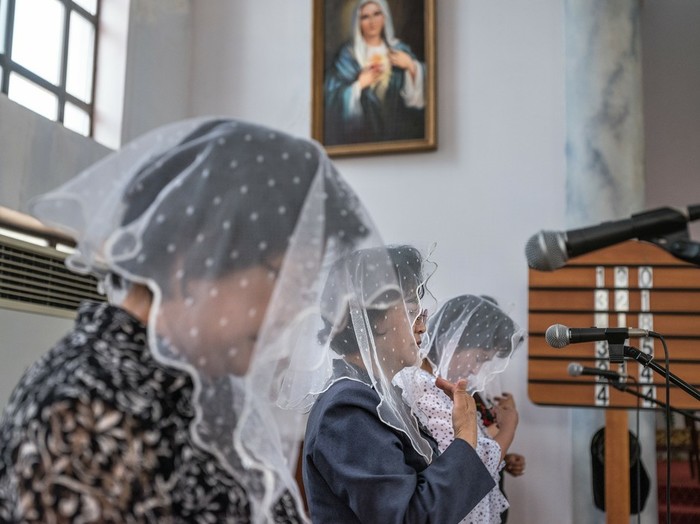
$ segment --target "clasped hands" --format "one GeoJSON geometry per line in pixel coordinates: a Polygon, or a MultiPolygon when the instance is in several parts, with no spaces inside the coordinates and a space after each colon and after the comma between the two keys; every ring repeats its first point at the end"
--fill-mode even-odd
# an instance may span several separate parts
{"type": "Polygon", "coordinates": [[[436,386],[439,388],[453,400],[452,422],[454,431],[455,438],[459,438],[466,441],[471,447],[476,448],[478,430],[476,405],[474,399],[466,390],[467,382],[464,378],[455,383],[450,382],[439,376],[436,380],[436,386]]]}
{"type": "MultiPolygon", "coordinates": [[[[452,418],[455,437],[464,440],[474,448],[476,448],[478,429],[477,419],[478,415],[474,398],[466,391],[467,381],[462,379],[455,383],[450,382],[439,376],[436,380],[436,386],[439,388],[453,400],[453,409],[452,418]]],[[[508,393],[503,393],[494,399],[496,403],[495,408],[497,423],[500,427],[510,425],[518,425],[518,415],[513,396],[508,393]]],[[[524,474],[525,464],[525,457],[516,453],[510,453],[505,455],[504,459],[506,463],[505,468],[506,472],[516,477],[524,474]]]]}

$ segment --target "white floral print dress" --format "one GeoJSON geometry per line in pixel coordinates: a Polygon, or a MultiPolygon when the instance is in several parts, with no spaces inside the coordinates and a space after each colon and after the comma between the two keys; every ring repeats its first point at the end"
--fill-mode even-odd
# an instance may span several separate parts
{"type": "MultiPolygon", "coordinates": [[[[437,442],[441,452],[455,439],[452,423],[452,400],[435,385],[436,376],[420,368],[406,368],[394,378],[394,383],[401,388],[404,401],[409,405],[421,424],[427,428],[437,442]]],[[[497,524],[501,522],[501,513],[509,508],[509,503],[497,485],[496,485],[482,501],[462,520],[460,524],[497,524]]],[[[484,423],[479,418],[479,430],[476,451],[497,484],[499,479],[499,474],[505,465],[501,458],[501,446],[486,434],[484,423]]]]}

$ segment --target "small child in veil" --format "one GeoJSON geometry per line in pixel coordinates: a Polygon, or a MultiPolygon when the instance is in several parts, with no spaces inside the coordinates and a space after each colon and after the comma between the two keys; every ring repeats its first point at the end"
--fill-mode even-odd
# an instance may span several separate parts
{"type": "MultiPolygon", "coordinates": [[[[501,472],[505,466],[506,453],[514,437],[518,416],[513,397],[506,393],[500,393],[500,388],[489,387],[494,378],[504,370],[513,352],[522,342],[524,334],[512,320],[491,301],[473,295],[462,295],[447,301],[428,322],[427,344],[422,347],[425,355],[420,368],[407,368],[393,380],[402,390],[402,396],[421,423],[432,433],[442,451],[453,439],[451,420],[451,400],[435,386],[436,375],[455,382],[458,378],[467,378],[469,391],[473,396],[481,413],[476,451],[495,481],[499,482],[501,472]],[[479,394],[488,387],[488,406],[479,394]]],[[[509,505],[501,490],[496,487],[460,522],[465,523],[499,523],[509,505]]]]}

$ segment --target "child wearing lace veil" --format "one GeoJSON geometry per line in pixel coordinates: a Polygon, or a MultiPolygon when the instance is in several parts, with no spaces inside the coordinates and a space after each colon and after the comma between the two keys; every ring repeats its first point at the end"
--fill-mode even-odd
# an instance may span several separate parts
{"type": "Polygon", "coordinates": [[[1,521],[46,522],[170,521],[175,522],[306,522],[298,488],[291,473],[303,428],[302,417],[275,407],[280,385],[294,349],[310,345],[304,334],[317,332],[316,314],[320,288],[333,262],[377,237],[364,209],[318,144],[261,126],[235,120],[203,118],[166,125],[121,148],[58,189],[31,202],[30,212],[42,221],[75,237],[78,249],[67,261],[70,269],[100,277],[110,302],[82,304],[73,330],[26,372],[12,395],[0,422],[0,517],[1,521]]]}
{"type": "MultiPolygon", "coordinates": [[[[428,322],[427,341],[421,349],[425,356],[420,367],[407,368],[395,378],[395,384],[401,388],[404,401],[437,441],[441,451],[451,444],[454,438],[451,420],[452,402],[436,385],[436,377],[444,377],[452,381],[462,377],[468,380],[467,390],[475,396],[494,376],[504,370],[513,352],[523,341],[524,333],[510,318],[491,301],[472,295],[462,295],[447,301],[428,322]]],[[[476,452],[486,466],[495,482],[499,481],[499,473],[505,464],[504,457],[514,437],[518,419],[513,397],[503,393],[495,407],[496,423],[488,429],[480,417],[476,452]]],[[[497,486],[460,522],[478,524],[489,523],[496,524],[501,522],[501,515],[508,507],[508,502],[497,486]]]]}
{"type": "Polygon", "coordinates": [[[391,381],[403,368],[417,364],[419,359],[416,330],[423,331],[420,314],[423,291],[422,258],[417,250],[409,246],[393,246],[360,250],[337,262],[331,270],[322,295],[321,310],[323,321],[316,357],[293,366],[296,382],[304,387],[289,385],[289,391],[308,391],[308,397],[298,399],[297,407],[311,407],[302,455],[304,484],[312,520],[316,523],[405,522],[456,522],[470,511],[494,486],[494,482],[474,450],[476,442],[476,414],[473,400],[465,391],[466,383],[446,384],[445,388],[454,396],[455,440],[440,452],[435,442],[408,410],[391,381]]]}

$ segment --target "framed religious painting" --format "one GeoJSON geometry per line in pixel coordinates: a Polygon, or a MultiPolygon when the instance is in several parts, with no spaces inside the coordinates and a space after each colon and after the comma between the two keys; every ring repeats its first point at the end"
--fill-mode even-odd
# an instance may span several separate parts
{"type": "Polygon", "coordinates": [[[431,150],[436,148],[435,0],[314,0],[313,31],[312,136],[323,145],[331,156],[338,156],[431,150]]]}

